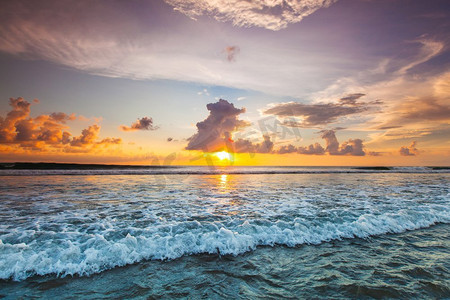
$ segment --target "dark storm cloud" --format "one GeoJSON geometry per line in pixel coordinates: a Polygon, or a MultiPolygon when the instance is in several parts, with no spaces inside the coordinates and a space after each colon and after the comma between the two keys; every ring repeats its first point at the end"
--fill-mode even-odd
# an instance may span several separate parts
{"type": "Polygon", "coordinates": [[[245,112],[245,108],[238,109],[231,103],[221,98],[218,102],[207,104],[207,108],[210,112],[208,117],[204,120],[196,124],[197,128],[197,133],[192,136],[188,139],[189,142],[185,150],[201,150],[209,152],[215,151],[227,147],[227,142],[230,138],[233,132],[250,125],[248,122],[237,119],[240,114],[245,112]]]}
{"type": "Polygon", "coordinates": [[[144,117],[140,119],[138,118],[136,122],[132,123],[132,124],[130,127],[123,125],[120,126],[120,129],[124,131],[128,131],[147,130],[155,130],[159,128],[158,126],[155,126],[154,127],[152,118],[146,117],[144,117]]]}

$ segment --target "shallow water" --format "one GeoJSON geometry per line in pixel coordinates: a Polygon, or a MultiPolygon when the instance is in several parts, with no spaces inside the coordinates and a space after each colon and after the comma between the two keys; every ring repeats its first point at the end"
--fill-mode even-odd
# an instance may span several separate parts
{"type": "Polygon", "coordinates": [[[288,297],[355,296],[382,297],[444,297],[449,295],[449,273],[450,173],[337,173],[304,174],[240,174],[82,175],[1,176],[0,227],[0,294],[13,297],[26,296],[66,297],[68,288],[74,295],[94,298],[111,296],[124,297],[215,297],[240,295],[243,299],[257,296],[288,297]]]}

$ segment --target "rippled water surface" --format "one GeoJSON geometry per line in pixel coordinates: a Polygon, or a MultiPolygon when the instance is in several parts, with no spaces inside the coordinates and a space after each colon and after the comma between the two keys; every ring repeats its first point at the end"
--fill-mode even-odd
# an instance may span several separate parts
{"type": "Polygon", "coordinates": [[[315,297],[449,297],[450,241],[450,173],[364,173],[321,173],[308,174],[230,174],[50,175],[45,173],[31,176],[0,176],[0,295],[12,297],[26,296],[67,297],[71,295],[95,298],[104,297],[236,297],[251,298],[259,296],[286,297],[308,296],[315,297]]]}

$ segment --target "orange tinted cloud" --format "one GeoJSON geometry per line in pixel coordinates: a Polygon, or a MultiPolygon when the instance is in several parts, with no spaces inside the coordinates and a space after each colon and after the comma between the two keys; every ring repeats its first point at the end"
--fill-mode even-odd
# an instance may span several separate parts
{"type": "Polygon", "coordinates": [[[419,152],[417,148],[416,147],[416,141],[413,141],[409,147],[404,146],[400,148],[399,153],[403,156],[414,156],[418,154],[419,152]]]}
{"type": "Polygon", "coordinates": [[[414,124],[427,122],[427,124],[432,123],[444,123],[450,121],[450,105],[448,102],[448,96],[440,98],[432,97],[427,97],[416,99],[411,99],[403,101],[393,108],[392,119],[381,125],[379,129],[399,128],[409,124],[414,124]]]}
{"type": "MultiPolygon", "coordinates": [[[[68,114],[61,112],[57,112],[46,115],[40,115],[34,118],[30,117],[30,108],[32,104],[27,101],[23,98],[10,98],[9,102],[12,109],[4,118],[0,116],[0,144],[36,151],[42,151],[46,150],[66,152],[83,149],[83,152],[88,152],[100,145],[108,145],[121,143],[121,139],[115,138],[109,138],[98,141],[98,135],[101,127],[97,125],[92,125],[82,131],[80,136],[72,138],[72,134],[68,130],[67,121],[71,121],[76,119],[75,114],[68,114]]],[[[33,103],[39,103],[36,99],[33,103]]]]}
{"type": "Polygon", "coordinates": [[[140,119],[138,118],[136,122],[132,123],[133,124],[129,127],[124,125],[121,125],[119,128],[124,131],[128,131],[145,130],[155,130],[159,128],[158,126],[155,126],[154,127],[152,118],[146,117],[144,117],[140,119]]]}

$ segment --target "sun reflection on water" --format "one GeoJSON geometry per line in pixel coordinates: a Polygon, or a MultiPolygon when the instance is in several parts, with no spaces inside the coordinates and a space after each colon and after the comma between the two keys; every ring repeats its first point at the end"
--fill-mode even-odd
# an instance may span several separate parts
{"type": "Polygon", "coordinates": [[[226,186],[228,175],[229,174],[222,174],[220,178],[220,181],[223,186],[225,184],[226,186]]]}

